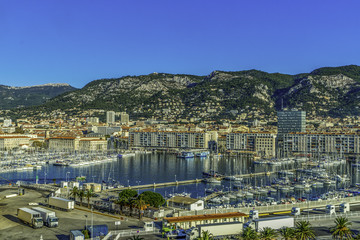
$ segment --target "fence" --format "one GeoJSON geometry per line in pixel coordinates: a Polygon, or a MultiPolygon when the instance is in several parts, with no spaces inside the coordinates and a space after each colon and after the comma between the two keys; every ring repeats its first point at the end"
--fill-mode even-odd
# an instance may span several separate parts
{"type": "Polygon", "coordinates": [[[190,211],[179,211],[178,216],[202,215],[205,214],[226,213],[231,212],[238,212],[249,213],[250,210],[257,210],[261,213],[266,213],[286,211],[290,211],[292,207],[298,207],[301,209],[311,209],[315,208],[324,207],[327,205],[338,205],[344,202],[353,203],[360,202],[360,195],[355,197],[350,197],[328,200],[314,201],[310,201],[298,203],[282,204],[277,205],[259,206],[250,207],[230,208],[223,208],[209,209],[190,211]]]}

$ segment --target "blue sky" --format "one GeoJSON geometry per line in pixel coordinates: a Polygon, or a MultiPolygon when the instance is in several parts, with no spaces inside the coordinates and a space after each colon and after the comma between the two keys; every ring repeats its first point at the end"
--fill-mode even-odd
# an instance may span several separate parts
{"type": "Polygon", "coordinates": [[[68,83],[76,87],[81,87],[94,79],[146,74],[154,72],[183,73],[201,75],[206,75],[215,70],[230,71],[252,69],[293,74],[311,71],[319,67],[355,64],[360,65],[360,13],[360,1],[316,0],[309,1],[229,0],[218,1],[206,0],[141,0],[108,0],[104,1],[82,0],[39,0],[35,1],[23,0],[0,0],[0,84],[15,86],[24,86],[48,83],[68,83]]]}

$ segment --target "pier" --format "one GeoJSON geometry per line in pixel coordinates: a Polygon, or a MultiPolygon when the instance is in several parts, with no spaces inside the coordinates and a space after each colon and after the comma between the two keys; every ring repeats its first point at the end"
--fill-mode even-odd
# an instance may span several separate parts
{"type": "MultiPolygon", "coordinates": [[[[193,184],[202,182],[207,178],[202,178],[200,179],[195,179],[179,181],[167,182],[161,183],[157,183],[141,185],[136,185],[118,188],[116,188],[104,190],[106,192],[112,192],[121,191],[127,189],[132,189],[136,190],[141,189],[152,189],[164,187],[193,184]]],[[[274,171],[270,172],[266,172],[252,173],[247,174],[233,175],[236,177],[249,178],[259,176],[269,176],[269,175],[278,173],[280,171],[274,171]]],[[[222,176],[220,177],[214,177],[218,180],[222,180],[227,176],[222,176]]],[[[287,170],[290,171],[296,171],[296,169],[292,169],[294,170],[287,170]]]]}

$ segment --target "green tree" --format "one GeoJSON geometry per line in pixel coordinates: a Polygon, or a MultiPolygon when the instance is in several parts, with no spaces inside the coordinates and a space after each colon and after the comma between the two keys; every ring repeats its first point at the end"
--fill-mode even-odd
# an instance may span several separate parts
{"type": "Polygon", "coordinates": [[[136,198],[137,196],[137,191],[133,189],[126,189],[122,191],[119,194],[119,199],[122,198],[128,198],[126,199],[136,198]]]}
{"type": "Polygon", "coordinates": [[[141,198],[148,204],[153,207],[157,207],[161,206],[165,204],[165,200],[161,194],[150,191],[146,191],[142,193],[139,195],[143,197],[141,198]]]}
{"type": "Polygon", "coordinates": [[[295,230],[295,236],[297,240],[302,240],[315,239],[315,234],[312,228],[311,227],[311,223],[310,225],[309,221],[300,221],[296,223],[295,230]]]}
{"type": "Polygon", "coordinates": [[[258,235],[256,231],[250,227],[248,227],[242,232],[241,237],[240,239],[247,240],[251,240],[256,239],[254,240],[258,239],[258,235]]]}
{"type": "Polygon", "coordinates": [[[78,192],[78,196],[80,200],[80,206],[84,205],[82,204],[84,196],[85,196],[85,194],[84,190],[79,190],[78,192]]]}
{"type": "Polygon", "coordinates": [[[294,229],[288,227],[284,227],[284,228],[279,229],[279,232],[282,238],[282,239],[287,240],[289,240],[294,239],[295,235],[294,229]]]}
{"type": "Polygon", "coordinates": [[[85,194],[85,198],[87,199],[88,207],[89,209],[90,207],[90,199],[95,196],[95,193],[90,189],[86,191],[85,194]]]}
{"type": "Polygon", "coordinates": [[[335,227],[331,228],[330,231],[332,233],[332,237],[335,239],[352,239],[352,231],[350,230],[350,226],[353,224],[345,217],[337,217],[334,222],[335,223],[335,227]]]}
{"type": "Polygon", "coordinates": [[[263,228],[260,232],[260,239],[265,240],[271,240],[276,238],[277,237],[277,233],[276,230],[273,229],[269,227],[267,227],[263,228]]]}
{"type": "Polygon", "coordinates": [[[197,239],[200,240],[210,240],[214,239],[212,234],[207,230],[208,231],[202,231],[201,236],[197,239]]]}
{"type": "Polygon", "coordinates": [[[70,192],[70,196],[74,197],[75,203],[76,201],[76,196],[78,195],[79,191],[79,190],[76,186],[74,187],[73,188],[70,192]]]}

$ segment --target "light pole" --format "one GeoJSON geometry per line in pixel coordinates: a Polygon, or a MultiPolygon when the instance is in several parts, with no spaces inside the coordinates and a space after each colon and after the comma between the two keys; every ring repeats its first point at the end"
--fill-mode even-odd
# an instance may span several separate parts
{"type": "Polygon", "coordinates": [[[130,187],[129,182],[129,180],[127,180],[128,182],[128,187],[130,187]]]}
{"type": "Polygon", "coordinates": [[[68,182],[68,174],[70,174],[70,172],[66,172],[66,182],[68,182]]]}
{"type": "Polygon", "coordinates": [[[175,176],[175,182],[177,182],[176,177],[176,173],[175,176]]]}
{"type": "Polygon", "coordinates": [[[139,185],[141,181],[137,181],[138,187],[138,196],[139,194],[139,185]]]}
{"type": "Polygon", "coordinates": [[[91,221],[92,221],[91,235],[91,238],[93,238],[93,206],[91,209],[92,217],[91,221]]]}
{"type": "Polygon", "coordinates": [[[47,172],[45,172],[45,178],[44,183],[46,186],[46,180],[47,172]]]}

